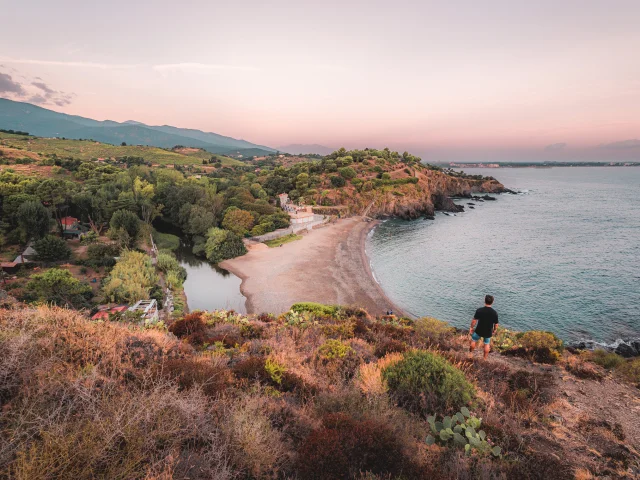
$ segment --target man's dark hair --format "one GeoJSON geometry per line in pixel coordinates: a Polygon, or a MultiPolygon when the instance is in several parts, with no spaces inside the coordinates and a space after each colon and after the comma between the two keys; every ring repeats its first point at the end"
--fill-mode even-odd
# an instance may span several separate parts
{"type": "Polygon", "coordinates": [[[494,301],[494,297],[491,295],[486,295],[485,298],[485,304],[488,305],[492,305],[492,304],[494,301]]]}

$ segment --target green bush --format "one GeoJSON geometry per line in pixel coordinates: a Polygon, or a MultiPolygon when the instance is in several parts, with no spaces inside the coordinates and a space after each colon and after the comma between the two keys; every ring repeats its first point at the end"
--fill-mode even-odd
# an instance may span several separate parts
{"type": "Polygon", "coordinates": [[[347,184],[346,183],[345,179],[341,176],[331,176],[330,179],[331,185],[336,188],[340,188],[345,186],[347,184]]]}
{"type": "Polygon", "coordinates": [[[612,352],[608,352],[602,349],[598,349],[591,353],[590,358],[593,362],[607,369],[612,369],[618,367],[625,362],[623,357],[612,352]]]}
{"type": "Polygon", "coordinates": [[[448,322],[441,321],[431,317],[423,317],[415,321],[415,328],[417,335],[424,340],[428,340],[436,342],[441,342],[452,335],[456,330],[447,323],[448,322]]]}
{"type": "Polygon", "coordinates": [[[318,351],[320,358],[328,360],[335,359],[342,359],[356,352],[348,345],[344,343],[339,340],[334,339],[330,339],[325,342],[319,349],[318,351]]]}
{"type": "Polygon", "coordinates": [[[640,389],[640,358],[636,358],[632,360],[626,361],[619,365],[616,371],[621,375],[627,380],[636,384],[640,389]]]}
{"type": "Polygon", "coordinates": [[[44,261],[52,261],[67,260],[71,255],[71,250],[63,239],[51,235],[47,235],[34,243],[34,249],[36,250],[38,259],[44,261]]]}
{"type": "Polygon", "coordinates": [[[213,227],[207,232],[207,239],[204,250],[209,261],[213,263],[218,263],[224,260],[247,254],[247,250],[241,238],[237,235],[230,231],[213,227]]]}
{"type": "Polygon", "coordinates": [[[323,315],[332,316],[336,314],[339,308],[340,307],[335,306],[325,305],[319,303],[311,302],[300,302],[292,305],[291,310],[298,313],[305,312],[309,312],[318,315],[323,315]]]}
{"type": "Polygon", "coordinates": [[[403,360],[385,369],[383,374],[390,390],[396,394],[400,403],[409,408],[426,412],[441,409],[451,410],[467,404],[475,397],[475,390],[473,385],[468,382],[462,371],[450,364],[447,360],[440,356],[426,351],[413,351],[406,354],[403,360]]]}
{"type": "Polygon", "coordinates": [[[88,301],[93,295],[91,287],[87,283],[82,283],[74,277],[68,270],[53,268],[42,273],[33,275],[26,286],[27,291],[31,293],[32,297],[39,301],[50,303],[61,306],[68,306],[75,309],[79,309],[89,306],[88,301]]]}
{"type": "Polygon", "coordinates": [[[356,177],[357,175],[356,171],[353,168],[349,167],[343,167],[338,170],[341,176],[346,179],[350,180],[356,177]]]}
{"type": "Polygon", "coordinates": [[[543,331],[527,331],[520,336],[519,341],[523,347],[531,350],[535,349],[548,348],[549,350],[561,352],[563,349],[563,343],[554,333],[543,331]]]}

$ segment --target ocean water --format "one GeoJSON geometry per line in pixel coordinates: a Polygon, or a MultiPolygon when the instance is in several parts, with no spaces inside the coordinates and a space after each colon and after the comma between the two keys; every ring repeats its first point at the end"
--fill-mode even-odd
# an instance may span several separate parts
{"type": "Polygon", "coordinates": [[[476,207],[451,217],[438,212],[435,221],[421,220],[410,222],[395,220],[386,221],[371,233],[367,242],[367,251],[375,277],[392,301],[412,316],[432,316],[462,327],[468,327],[475,309],[483,305],[484,294],[493,294],[502,325],[518,330],[537,329],[553,331],[567,341],[593,340],[607,343],[622,339],[628,340],[640,337],[640,167],[578,167],[543,169],[470,169],[469,173],[494,176],[507,187],[525,192],[519,195],[498,195],[496,201],[463,200],[457,203],[476,202],[476,207]]]}

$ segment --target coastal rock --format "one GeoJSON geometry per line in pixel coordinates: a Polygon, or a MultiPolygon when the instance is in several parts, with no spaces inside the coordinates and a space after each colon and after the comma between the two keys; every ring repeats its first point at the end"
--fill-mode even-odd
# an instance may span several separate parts
{"type": "Polygon", "coordinates": [[[492,197],[488,195],[485,195],[481,197],[483,198],[481,199],[490,201],[494,201],[497,199],[494,197],[492,197]]]}
{"type": "Polygon", "coordinates": [[[432,196],[434,206],[436,210],[447,212],[451,212],[455,213],[464,211],[464,207],[456,204],[450,197],[443,195],[439,194],[432,196]]]}
{"type": "MultiPolygon", "coordinates": [[[[626,343],[621,343],[615,348],[614,352],[619,355],[625,358],[629,358],[634,357],[640,355],[639,351],[631,345],[626,343]]],[[[633,343],[638,343],[637,341],[633,343]]]]}
{"type": "Polygon", "coordinates": [[[477,205],[475,203],[469,202],[468,201],[467,205],[472,206],[477,205]]]}

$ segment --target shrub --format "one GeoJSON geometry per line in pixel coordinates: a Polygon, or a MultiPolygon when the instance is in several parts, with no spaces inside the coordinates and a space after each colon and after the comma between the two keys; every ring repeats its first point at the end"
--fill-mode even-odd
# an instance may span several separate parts
{"type": "Polygon", "coordinates": [[[340,188],[345,186],[346,184],[346,180],[341,176],[340,176],[335,175],[330,177],[330,181],[332,186],[336,188],[340,188]]]}
{"type": "Polygon", "coordinates": [[[250,357],[244,359],[235,364],[232,369],[234,374],[239,378],[241,378],[253,380],[268,381],[270,378],[265,369],[266,361],[263,357],[250,356],[250,357]]]}
{"type": "Polygon", "coordinates": [[[218,263],[224,260],[247,254],[247,250],[241,238],[237,235],[230,231],[213,227],[207,233],[207,240],[204,249],[207,259],[213,263],[218,263]]]}
{"type": "Polygon", "coordinates": [[[232,380],[231,372],[225,367],[215,363],[214,359],[203,357],[198,358],[170,359],[163,364],[161,371],[162,375],[175,381],[181,390],[188,390],[199,385],[207,396],[215,396],[222,392],[231,384],[232,380]]]}
{"type": "Polygon", "coordinates": [[[343,167],[338,170],[338,171],[342,177],[348,180],[355,178],[357,174],[355,170],[353,168],[349,167],[343,167]]]}
{"type": "Polygon", "coordinates": [[[54,268],[39,274],[33,275],[26,286],[27,290],[36,300],[62,306],[68,305],[73,308],[78,309],[88,306],[88,301],[93,295],[92,291],[90,286],[82,283],[74,277],[68,270],[54,268]]]}
{"type": "Polygon", "coordinates": [[[590,360],[608,370],[619,367],[620,365],[624,363],[624,358],[617,354],[613,352],[608,352],[602,349],[594,350],[590,355],[590,360]]]}
{"type": "Polygon", "coordinates": [[[268,358],[265,362],[264,367],[266,374],[270,377],[271,381],[279,385],[282,384],[283,377],[286,372],[286,368],[274,359],[268,358]]]}
{"type": "Polygon", "coordinates": [[[305,312],[309,312],[313,314],[319,315],[323,315],[332,316],[336,314],[338,310],[338,306],[332,306],[311,302],[303,302],[292,305],[291,310],[298,313],[305,312]]]}
{"type": "Polygon", "coordinates": [[[63,239],[51,235],[47,235],[34,243],[34,249],[36,250],[38,259],[44,261],[56,261],[69,259],[71,255],[71,250],[70,248],[63,239]]]}
{"type": "Polygon", "coordinates": [[[524,348],[529,349],[548,348],[549,350],[562,351],[563,347],[563,342],[554,334],[550,332],[540,331],[527,331],[520,336],[519,341],[524,348]]]}
{"type": "Polygon", "coordinates": [[[126,250],[120,255],[119,259],[106,280],[103,289],[106,298],[110,299],[110,301],[127,303],[132,304],[140,300],[150,298],[151,289],[157,284],[157,276],[150,257],[146,254],[141,252],[126,250]]]}
{"type": "Polygon", "coordinates": [[[455,332],[455,329],[446,322],[430,317],[423,317],[415,321],[415,329],[418,336],[422,339],[440,343],[455,332]]]}
{"type": "Polygon", "coordinates": [[[425,351],[413,351],[406,354],[403,360],[383,370],[383,375],[386,380],[391,391],[395,393],[402,404],[413,409],[418,409],[421,405],[426,412],[441,409],[451,410],[467,404],[474,398],[475,389],[466,379],[464,374],[441,356],[425,351]]]}
{"type": "Polygon", "coordinates": [[[636,384],[640,389],[640,358],[635,358],[635,359],[627,361],[619,365],[616,371],[627,380],[636,384]]]}
{"type": "Polygon", "coordinates": [[[206,328],[201,312],[195,312],[186,315],[169,326],[168,330],[179,338],[183,338],[198,333],[203,333],[206,328]]]}
{"type": "Polygon", "coordinates": [[[402,444],[393,430],[383,422],[375,419],[357,420],[342,414],[330,414],[323,419],[323,427],[312,432],[298,449],[297,471],[300,478],[329,480],[354,478],[363,471],[375,474],[386,474],[394,476],[405,475],[411,470],[411,466],[403,451],[402,444]]]}
{"type": "Polygon", "coordinates": [[[374,355],[379,358],[383,357],[390,353],[401,353],[407,350],[406,344],[400,341],[392,339],[385,339],[377,345],[375,350],[374,355]]]}
{"type": "Polygon", "coordinates": [[[318,353],[321,359],[331,360],[332,359],[341,359],[346,357],[351,354],[355,353],[352,348],[348,345],[344,343],[339,340],[333,339],[328,340],[319,348],[318,353]]]}
{"type": "Polygon", "coordinates": [[[118,256],[120,252],[120,247],[116,244],[95,243],[88,246],[87,251],[88,259],[96,261],[104,261],[104,258],[108,258],[113,259],[113,257],[118,256]]]}
{"type": "Polygon", "coordinates": [[[501,352],[508,350],[518,345],[517,333],[509,330],[498,325],[495,335],[493,335],[491,343],[492,347],[501,352]]]}

